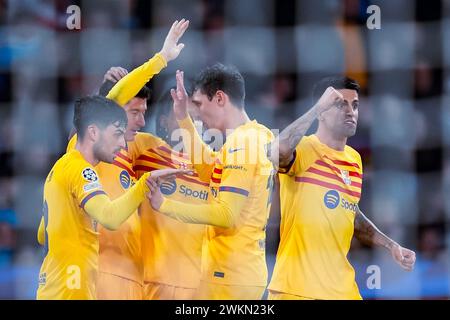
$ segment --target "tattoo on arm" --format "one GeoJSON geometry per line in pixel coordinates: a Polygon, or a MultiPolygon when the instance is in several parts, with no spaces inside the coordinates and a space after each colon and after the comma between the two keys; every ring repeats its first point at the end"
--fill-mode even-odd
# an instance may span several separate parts
{"type": "Polygon", "coordinates": [[[383,233],[357,208],[354,225],[354,233],[355,237],[363,243],[370,246],[382,246],[389,250],[397,243],[388,237],[383,233]]]}
{"type": "Polygon", "coordinates": [[[317,117],[317,106],[313,106],[309,111],[289,125],[286,129],[284,129],[272,144],[271,148],[270,157],[271,161],[278,167],[285,167],[292,161],[293,153],[297,146],[300,141],[312,124],[317,117]],[[278,156],[277,160],[275,158],[278,156]]]}

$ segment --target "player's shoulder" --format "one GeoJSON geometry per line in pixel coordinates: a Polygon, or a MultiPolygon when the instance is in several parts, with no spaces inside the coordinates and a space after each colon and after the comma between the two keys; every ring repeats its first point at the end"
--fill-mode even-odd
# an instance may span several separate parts
{"type": "MultiPolygon", "coordinates": [[[[255,119],[239,127],[234,131],[232,135],[229,136],[231,142],[235,143],[237,142],[241,142],[245,139],[248,144],[254,145],[258,142],[268,143],[274,139],[274,136],[271,130],[262,124],[258,123],[255,119]]],[[[227,140],[228,143],[228,137],[227,140]]]]}
{"type": "Polygon", "coordinates": [[[263,134],[271,136],[273,136],[273,134],[271,130],[269,128],[255,120],[253,120],[249,122],[247,126],[246,125],[247,130],[253,130],[259,134],[263,134]]]}
{"type": "Polygon", "coordinates": [[[159,141],[163,141],[162,139],[156,136],[151,133],[145,132],[138,132],[135,138],[135,141],[140,142],[145,142],[150,141],[154,143],[159,141]]]}
{"type": "Polygon", "coordinates": [[[309,149],[320,146],[320,142],[317,137],[313,134],[307,136],[303,136],[297,145],[296,149],[298,150],[309,149]]]}
{"type": "Polygon", "coordinates": [[[78,150],[72,150],[64,155],[61,159],[63,162],[63,166],[60,168],[64,170],[67,177],[71,177],[78,174],[83,174],[87,176],[96,176],[97,174],[94,167],[90,163],[86,161],[78,150]]]}
{"type": "Polygon", "coordinates": [[[61,173],[65,179],[70,179],[80,174],[85,177],[86,181],[97,180],[98,176],[94,167],[90,163],[85,160],[79,151],[75,150],[72,150],[67,153],[61,157],[55,165],[54,169],[58,171],[54,173],[61,173]]]}
{"type": "Polygon", "coordinates": [[[362,163],[361,157],[358,151],[352,147],[348,145],[345,146],[345,151],[346,155],[347,155],[356,162],[360,164],[362,163]]]}
{"type": "Polygon", "coordinates": [[[139,149],[148,149],[158,147],[166,144],[165,141],[158,137],[150,133],[144,132],[138,132],[136,136],[134,141],[129,144],[131,148],[135,146],[139,149]]]}

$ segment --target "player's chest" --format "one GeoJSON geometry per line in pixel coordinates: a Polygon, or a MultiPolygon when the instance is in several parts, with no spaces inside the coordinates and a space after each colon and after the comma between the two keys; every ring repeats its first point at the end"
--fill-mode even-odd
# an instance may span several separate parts
{"type": "Polygon", "coordinates": [[[136,180],[134,172],[129,168],[114,165],[110,165],[107,167],[102,167],[96,168],[99,174],[100,180],[105,191],[110,197],[115,198],[121,195],[134,185],[136,180]]]}

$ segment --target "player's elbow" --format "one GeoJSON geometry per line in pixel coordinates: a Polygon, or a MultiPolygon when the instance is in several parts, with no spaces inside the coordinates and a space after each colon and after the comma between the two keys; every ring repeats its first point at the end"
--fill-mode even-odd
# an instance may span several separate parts
{"type": "Polygon", "coordinates": [[[103,227],[109,231],[115,231],[120,228],[120,224],[113,220],[109,221],[107,220],[105,221],[99,221],[99,222],[102,226],[103,227]]]}
{"type": "Polygon", "coordinates": [[[111,224],[105,225],[104,224],[105,229],[107,229],[109,231],[115,231],[119,229],[120,225],[112,223],[111,224]]]}
{"type": "Polygon", "coordinates": [[[268,148],[267,153],[268,158],[273,164],[277,168],[283,164],[289,158],[292,153],[292,151],[288,143],[288,138],[282,132],[277,138],[270,143],[270,147],[268,148]]]}
{"type": "MultiPolygon", "coordinates": [[[[278,153],[273,154],[270,156],[275,157],[276,157],[280,167],[282,168],[288,166],[292,159],[293,154],[293,150],[285,143],[280,142],[278,149],[278,153]]],[[[275,161],[271,159],[272,163],[273,162],[275,161]]]]}
{"type": "Polygon", "coordinates": [[[237,219],[236,215],[234,215],[231,209],[228,209],[223,212],[222,219],[219,220],[216,226],[224,228],[234,228],[236,225],[237,219]]]}

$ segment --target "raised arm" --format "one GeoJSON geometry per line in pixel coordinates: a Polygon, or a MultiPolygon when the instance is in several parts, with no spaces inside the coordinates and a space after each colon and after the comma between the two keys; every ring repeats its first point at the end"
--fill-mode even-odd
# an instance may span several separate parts
{"type": "Polygon", "coordinates": [[[328,87],[316,104],[306,113],[292,123],[281,132],[271,145],[269,157],[276,168],[284,168],[288,166],[293,159],[295,148],[315,120],[321,113],[326,111],[332,107],[339,104],[343,98],[341,94],[332,87],[328,87]]]}
{"type": "Polygon", "coordinates": [[[167,66],[167,63],[177,58],[184,47],[184,44],[178,42],[188,27],[189,25],[189,20],[182,19],[181,21],[175,21],[172,26],[167,35],[163,46],[160,52],[156,54],[149,60],[139,67],[124,76],[111,90],[108,94],[107,98],[114,100],[119,104],[123,106],[137,94],[141,89],[154,75],[159,73],[163,68],[167,66]]]}
{"type": "Polygon", "coordinates": [[[180,128],[186,130],[188,135],[187,139],[183,139],[184,145],[196,172],[203,181],[209,181],[214,165],[214,161],[216,158],[218,153],[213,151],[209,146],[205,144],[196,129],[188,113],[188,96],[184,84],[184,72],[177,70],[176,77],[177,88],[171,90],[171,93],[173,101],[174,113],[180,127],[180,128]]]}
{"type": "Polygon", "coordinates": [[[409,271],[413,270],[416,258],[415,256],[415,252],[403,247],[380,231],[363,213],[358,207],[356,212],[354,224],[354,236],[363,243],[370,246],[381,246],[390,251],[394,260],[403,268],[409,271]]]}
{"type": "MultiPolygon", "coordinates": [[[[154,75],[158,74],[161,70],[167,66],[167,63],[177,58],[185,44],[178,42],[188,27],[190,21],[183,19],[180,21],[175,21],[166,37],[164,44],[160,52],[156,54],[150,59],[142,65],[136,68],[130,73],[125,69],[121,67],[112,67],[104,74],[103,82],[108,81],[116,83],[108,93],[106,97],[117,102],[119,105],[123,106],[131,100],[154,75]]],[[[69,142],[68,151],[74,146],[76,142],[73,138],[77,131],[72,129],[68,138],[69,142]]]]}

